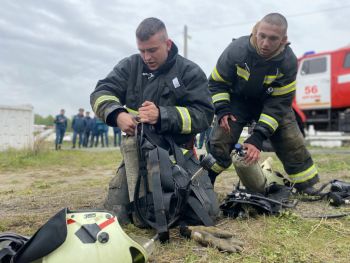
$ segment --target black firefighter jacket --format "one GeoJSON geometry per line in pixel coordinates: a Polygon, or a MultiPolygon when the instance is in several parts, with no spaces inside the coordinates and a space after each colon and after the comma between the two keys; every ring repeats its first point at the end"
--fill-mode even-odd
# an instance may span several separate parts
{"type": "Polygon", "coordinates": [[[249,142],[260,148],[263,140],[269,137],[275,132],[286,113],[291,110],[292,101],[295,95],[297,66],[297,59],[290,47],[286,45],[283,51],[279,54],[272,58],[267,60],[258,55],[257,51],[250,43],[250,36],[244,36],[232,41],[219,58],[217,64],[209,78],[209,88],[211,92],[218,120],[223,116],[230,113],[234,115],[237,113],[244,116],[243,110],[252,109],[253,115],[257,115],[256,119],[257,123],[249,142]],[[238,107],[232,104],[240,104],[244,107],[238,107]]]}
{"type": "Polygon", "coordinates": [[[208,86],[208,82],[206,76],[199,66],[179,55],[177,47],[173,43],[166,63],[160,67],[157,71],[150,72],[138,54],[133,55],[124,59],[117,64],[112,71],[105,79],[98,81],[97,85],[90,97],[90,102],[95,114],[111,126],[116,126],[115,119],[117,112],[124,111],[135,114],[143,102],[147,100],[153,102],[159,107],[160,115],[158,122],[155,126],[158,133],[171,135],[179,145],[189,142],[195,134],[205,130],[209,127],[212,121],[214,113],[214,109],[208,86]]]}

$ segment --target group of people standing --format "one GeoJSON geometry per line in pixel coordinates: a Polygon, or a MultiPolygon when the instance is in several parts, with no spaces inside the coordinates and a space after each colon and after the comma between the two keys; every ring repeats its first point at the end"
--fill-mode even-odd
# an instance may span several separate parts
{"type": "MultiPolygon", "coordinates": [[[[108,139],[109,126],[105,124],[102,120],[96,117],[96,116],[92,118],[89,111],[86,111],[84,116],[84,109],[80,108],[77,114],[73,117],[72,122],[73,137],[72,138],[72,149],[76,148],[76,144],[79,148],[84,147],[98,147],[100,141],[102,147],[109,147],[109,137],[108,139]]],[[[67,117],[65,115],[65,110],[61,108],[60,114],[57,115],[54,122],[55,123],[56,131],[55,149],[60,150],[62,146],[64,136],[67,129],[68,123],[67,117]]],[[[120,146],[121,138],[121,130],[117,127],[113,127],[114,137],[114,146],[120,146]]]]}

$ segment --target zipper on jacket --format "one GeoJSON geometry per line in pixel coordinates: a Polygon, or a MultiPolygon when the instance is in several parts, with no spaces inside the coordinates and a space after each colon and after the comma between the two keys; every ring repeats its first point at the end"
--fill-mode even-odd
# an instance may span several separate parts
{"type": "Polygon", "coordinates": [[[245,68],[250,74],[250,69],[247,64],[248,63],[243,63],[245,64],[245,68]]]}
{"type": "Polygon", "coordinates": [[[152,73],[142,73],[142,75],[147,77],[148,81],[149,80],[154,77],[154,74],[152,73]]]}

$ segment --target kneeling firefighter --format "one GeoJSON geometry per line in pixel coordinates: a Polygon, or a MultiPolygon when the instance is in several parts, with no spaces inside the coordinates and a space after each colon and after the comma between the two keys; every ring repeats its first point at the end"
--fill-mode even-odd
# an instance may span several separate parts
{"type": "MultiPolygon", "coordinates": [[[[156,18],[147,18],[141,22],[136,31],[137,46],[140,52],[124,59],[118,63],[107,77],[99,81],[90,98],[91,105],[96,115],[110,126],[119,127],[125,135],[122,139],[122,153],[124,160],[118,169],[116,177],[110,182],[108,194],[105,204],[106,208],[115,212],[120,220],[124,223],[130,222],[130,215],[137,219],[137,213],[133,213],[130,204],[134,199],[137,182],[137,175],[144,172],[150,164],[135,157],[138,150],[135,134],[138,122],[149,125],[154,137],[163,136],[171,138],[177,146],[187,150],[192,150],[194,136],[208,128],[212,121],[214,113],[213,103],[209,92],[207,80],[203,71],[194,63],[179,55],[177,46],[168,38],[167,31],[163,22],[156,18]]],[[[144,179],[143,184],[149,184],[148,191],[152,191],[151,187],[159,182],[152,183],[144,179]]],[[[148,194],[140,187],[139,197],[148,194]]],[[[155,143],[151,143],[151,150],[154,150],[155,143]]],[[[157,149],[155,156],[162,156],[157,149]]]]}
{"type": "Polygon", "coordinates": [[[242,131],[245,126],[255,121],[256,123],[251,135],[244,142],[244,146],[247,150],[246,160],[250,163],[258,162],[264,139],[269,139],[277,156],[297,191],[301,193],[311,194],[315,193],[314,185],[319,181],[318,171],[309,152],[306,147],[303,136],[298,126],[292,107],[292,103],[295,96],[297,68],[297,59],[288,41],[287,32],[288,22],[282,14],[272,13],[263,17],[253,28],[251,34],[234,39],[223,52],[219,58],[209,79],[209,88],[212,94],[217,120],[213,128],[208,145],[208,150],[218,162],[209,173],[213,183],[218,175],[232,164],[230,155],[235,145],[239,140],[242,131]],[[269,42],[268,39],[275,39],[269,42]]]}

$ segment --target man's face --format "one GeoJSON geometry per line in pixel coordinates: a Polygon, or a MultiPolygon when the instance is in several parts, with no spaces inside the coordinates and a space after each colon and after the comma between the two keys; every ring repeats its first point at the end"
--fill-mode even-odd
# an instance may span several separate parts
{"type": "Polygon", "coordinates": [[[164,32],[160,31],[152,36],[146,41],[141,41],[137,39],[137,45],[141,56],[144,62],[148,67],[151,71],[157,70],[160,66],[164,64],[167,59],[170,49],[172,44],[170,39],[166,39],[164,32]]]}
{"type": "Polygon", "coordinates": [[[259,24],[257,31],[257,43],[260,53],[263,57],[267,58],[274,54],[279,48],[279,47],[287,42],[287,37],[285,32],[283,28],[280,26],[275,25],[267,23],[263,21],[262,20],[259,24]]]}

